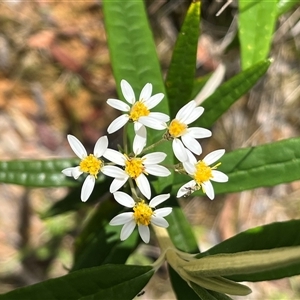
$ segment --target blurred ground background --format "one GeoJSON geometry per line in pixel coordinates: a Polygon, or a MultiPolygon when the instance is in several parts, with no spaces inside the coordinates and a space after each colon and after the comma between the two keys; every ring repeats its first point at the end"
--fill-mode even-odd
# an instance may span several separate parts
{"type": "MultiPolygon", "coordinates": [[[[0,1],[0,160],[23,158],[29,159],[73,156],[66,139],[66,134],[71,133],[77,136],[90,149],[99,136],[105,134],[107,125],[118,115],[105,102],[107,98],[117,96],[106,43],[101,1],[37,1],[0,1]]],[[[300,135],[300,101],[300,8],[296,6],[293,10],[280,18],[274,38],[271,55],[275,59],[267,74],[254,88],[231,108],[213,128],[213,138],[203,144],[204,151],[208,152],[220,147],[228,150],[275,141],[300,135]]],[[[65,274],[72,261],[72,250],[78,216],[73,213],[41,221],[38,214],[67,193],[66,189],[28,189],[18,186],[0,184],[0,293],[49,278],[65,274]]],[[[264,188],[218,197],[213,201],[203,198],[183,199],[182,204],[189,219],[194,226],[202,250],[239,232],[254,226],[300,217],[300,182],[294,182],[270,188],[264,188]]],[[[197,72],[199,76],[212,72],[222,61],[226,66],[226,80],[239,71],[238,48],[226,49],[236,31],[236,8],[235,1],[217,18],[216,13],[226,1],[202,1],[202,34],[199,39],[197,72]]],[[[147,1],[147,9],[157,45],[158,53],[164,72],[167,68],[174,42],[190,1],[147,1]]],[[[246,299],[300,299],[300,278],[298,276],[277,281],[248,284],[255,291],[246,299]]],[[[163,268],[151,281],[139,299],[175,299],[167,282],[167,272],[163,268]]],[[[144,245],[137,252],[136,257],[150,252],[157,256],[158,248],[144,245]]]]}

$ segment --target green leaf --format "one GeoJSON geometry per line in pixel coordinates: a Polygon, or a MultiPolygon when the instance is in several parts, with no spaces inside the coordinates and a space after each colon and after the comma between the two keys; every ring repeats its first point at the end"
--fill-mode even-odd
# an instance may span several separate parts
{"type": "Polygon", "coordinates": [[[173,268],[169,265],[168,266],[169,274],[173,290],[176,295],[176,299],[179,300],[187,300],[185,299],[192,300],[198,300],[199,298],[195,292],[191,288],[187,283],[187,282],[183,280],[173,268]]]}
{"type": "Polygon", "coordinates": [[[201,300],[228,300],[233,299],[228,296],[227,295],[216,292],[215,291],[207,290],[192,282],[191,281],[191,285],[194,291],[197,293],[201,300]]]}
{"type": "Polygon", "coordinates": [[[277,4],[278,0],[259,1],[255,0],[239,0],[239,21],[238,23],[239,37],[241,48],[242,69],[244,70],[248,68],[267,57],[269,52],[276,21],[277,19],[277,4]]]}
{"type": "Polygon", "coordinates": [[[182,26],[175,45],[170,66],[169,67],[165,83],[170,104],[171,116],[174,117],[179,109],[189,101],[192,93],[196,66],[196,57],[198,42],[200,31],[200,1],[192,2],[187,12],[184,22],[182,26]]]}
{"type": "Polygon", "coordinates": [[[125,262],[137,245],[137,232],[133,233],[125,242],[120,242],[120,234],[121,226],[110,226],[109,221],[123,208],[114,201],[105,201],[98,206],[91,216],[80,234],[76,239],[75,246],[74,265],[73,263],[72,271],[84,268],[98,266],[102,264],[113,263],[121,264],[125,262]]]}
{"type": "Polygon", "coordinates": [[[22,288],[0,295],[0,300],[33,300],[48,299],[59,300],[86,299],[116,300],[133,299],[143,288],[152,276],[154,272],[152,268],[147,266],[112,265],[104,265],[104,266],[80,270],[58,278],[52,279],[30,286],[22,288]]]}
{"type": "MultiPolygon", "coordinates": [[[[113,70],[117,86],[119,97],[124,100],[120,87],[120,81],[123,79],[127,80],[132,86],[137,96],[139,96],[140,91],[146,83],[152,83],[153,87],[153,94],[158,93],[165,93],[164,84],[156,51],[155,45],[149,25],[143,1],[142,0],[132,1],[125,1],[103,0],[103,6],[108,43],[113,70]]],[[[169,190],[173,180],[173,174],[165,178],[160,177],[152,179],[152,184],[158,194],[164,190],[169,190]]],[[[168,155],[164,162],[166,164],[173,165],[173,155],[170,143],[166,143],[162,146],[154,148],[157,151],[161,149],[168,155]]],[[[162,112],[169,115],[169,109],[167,97],[165,97],[152,111],[162,112]]],[[[150,144],[158,141],[161,137],[163,133],[152,130],[147,130],[148,134],[147,140],[150,144]]],[[[131,128],[128,131],[129,140],[132,144],[134,134],[131,128]]]]}
{"type": "MultiPolygon", "coordinates": [[[[239,234],[225,241],[198,255],[199,258],[208,255],[213,255],[221,253],[234,253],[253,250],[263,250],[286,247],[300,246],[300,237],[298,233],[300,224],[300,220],[290,220],[292,221],[278,222],[250,229],[239,234]]],[[[272,280],[297,275],[300,273],[300,263],[296,263],[291,266],[283,267],[270,271],[258,272],[255,274],[248,274],[232,276],[229,276],[230,279],[238,281],[255,281],[272,280]]]]}
{"type": "Polygon", "coordinates": [[[277,12],[278,16],[279,16],[287,12],[297,5],[299,5],[300,3],[300,1],[294,0],[279,0],[277,6],[278,11],[277,12]]]}
{"type": "Polygon", "coordinates": [[[265,74],[271,64],[271,60],[265,60],[258,63],[246,70],[240,73],[229,80],[218,88],[216,90],[212,95],[205,100],[201,106],[203,106],[205,110],[202,116],[194,123],[198,126],[208,128],[212,126],[219,117],[227,111],[232,104],[253,87],[256,82],[265,74]]]}
{"type": "Polygon", "coordinates": [[[191,226],[182,210],[180,206],[176,206],[172,208],[172,213],[168,216],[166,218],[169,223],[168,231],[171,239],[174,244],[176,248],[182,251],[190,253],[195,253],[200,252],[191,226]]]}
{"type": "Polygon", "coordinates": [[[80,199],[81,190],[81,186],[74,188],[62,199],[54,203],[51,207],[41,214],[41,218],[48,218],[56,215],[65,213],[69,211],[73,211],[78,210],[82,208],[86,208],[88,204],[89,205],[95,204],[99,199],[109,191],[109,187],[111,182],[111,178],[103,176],[104,175],[100,174],[97,179],[95,187],[91,195],[86,203],[82,202],[80,199]]]}
{"type": "Polygon", "coordinates": [[[5,183],[16,184],[25,186],[30,187],[47,187],[76,186],[79,184],[76,180],[67,177],[60,172],[65,168],[73,166],[78,165],[78,159],[50,159],[48,160],[23,160],[1,161],[0,164],[0,182],[5,183]]]}
{"type": "MultiPolygon", "coordinates": [[[[228,175],[229,181],[225,183],[213,183],[216,194],[242,191],[260,187],[273,186],[278,184],[291,182],[300,179],[300,138],[293,138],[259,146],[240,149],[225,154],[220,160],[222,164],[218,169],[228,175]]],[[[184,176],[178,176],[172,188],[172,193],[176,194],[179,188],[191,178],[184,176]]],[[[201,192],[196,192],[192,195],[201,195],[201,192]]]]}

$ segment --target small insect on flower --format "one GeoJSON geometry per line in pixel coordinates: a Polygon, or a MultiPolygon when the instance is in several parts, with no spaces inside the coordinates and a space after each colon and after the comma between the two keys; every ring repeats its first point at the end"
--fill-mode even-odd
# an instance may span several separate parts
{"type": "Polygon", "coordinates": [[[65,176],[72,177],[77,180],[81,174],[86,173],[88,174],[83,184],[81,192],[81,199],[83,202],[87,201],[91,194],[94,188],[95,181],[99,173],[105,170],[104,162],[100,159],[104,153],[107,149],[108,145],[108,140],[106,136],[100,137],[97,141],[94,148],[93,154],[88,155],[86,150],[80,141],[76,137],[72,135],[68,135],[67,138],[71,148],[74,152],[81,160],[79,166],[67,168],[61,171],[65,176]]]}
{"type": "Polygon", "coordinates": [[[165,129],[164,123],[169,121],[169,116],[163,113],[157,112],[150,112],[150,110],[160,103],[164,97],[164,93],[159,93],[151,96],[152,92],[152,83],[147,83],[142,90],[139,97],[139,100],[137,101],[133,90],[131,86],[124,78],[121,82],[121,89],[124,97],[128,104],[118,99],[108,99],[107,104],[116,109],[121,111],[125,113],[115,119],[108,127],[107,132],[110,134],[118,130],[125,125],[129,121],[134,123],[134,128],[136,133],[141,127],[145,126],[153,129],[160,130],[165,129]]]}
{"type": "Polygon", "coordinates": [[[170,196],[170,194],[164,194],[154,197],[148,204],[143,200],[141,198],[139,202],[135,202],[133,198],[127,194],[123,192],[116,192],[113,194],[116,201],[120,204],[126,207],[133,209],[133,212],[128,212],[122,213],[118,215],[111,220],[109,224],[113,226],[124,225],[121,231],[120,239],[123,241],[127,239],[132,233],[137,224],[138,228],[139,234],[144,242],[148,243],[150,239],[150,232],[149,225],[153,224],[160,227],[167,228],[169,225],[167,221],[164,218],[172,212],[172,207],[167,207],[156,209],[156,206],[167,200],[170,196]]]}
{"type": "Polygon", "coordinates": [[[204,111],[204,107],[197,107],[197,103],[193,100],[185,105],[180,109],[176,115],[175,119],[170,122],[165,138],[173,140],[172,145],[173,150],[174,154],[179,161],[183,162],[187,160],[188,158],[185,147],[189,150],[198,155],[200,155],[202,151],[201,145],[197,141],[196,139],[205,138],[211,136],[211,131],[207,129],[199,127],[188,127],[188,125],[196,120],[201,116],[204,111]]]}
{"type": "Polygon", "coordinates": [[[191,152],[187,151],[189,161],[183,163],[184,168],[189,175],[194,179],[185,184],[178,190],[177,197],[180,197],[189,195],[193,192],[202,188],[203,192],[212,200],[214,199],[214,190],[211,181],[220,182],[228,182],[228,176],[222,172],[216,170],[220,163],[217,164],[211,167],[210,165],[214,163],[218,160],[224,155],[225,151],[224,149],[220,149],[212,152],[205,156],[203,160],[197,161],[191,152]]]}

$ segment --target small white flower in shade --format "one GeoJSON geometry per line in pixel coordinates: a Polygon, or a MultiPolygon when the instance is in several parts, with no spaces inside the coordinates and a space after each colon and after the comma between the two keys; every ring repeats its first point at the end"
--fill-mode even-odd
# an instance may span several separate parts
{"type": "Polygon", "coordinates": [[[110,106],[125,113],[115,119],[108,127],[107,132],[110,134],[118,130],[122,127],[129,121],[134,122],[134,128],[136,132],[143,126],[158,130],[166,129],[164,123],[169,121],[169,116],[163,113],[157,112],[150,112],[150,110],[161,102],[164,96],[163,92],[151,96],[152,92],[152,84],[148,83],[144,86],[137,101],[133,90],[130,84],[125,80],[121,80],[121,89],[124,97],[128,104],[118,99],[108,99],[107,102],[110,106]]]}
{"type": "Polygon", "coordinates": [[[132,233],[137,224],[139,233],[139,234],[144,242],[148,243],[150,239],[150,232],[149,225],[153,224],[160,227],[167,228],[169,225],[167,221],[164,218],[172,212],[172,207],[167,207],[156,209],[156,205],[157,206],[169,198],[171,194],[164,194],[154,197],[147,205],[144,200],[137,202],[130,196],[123,192],[114,192],[114,197],[117,202],[126,207],[133,209],[133,212],[128,212],[122,213],[118,215],[111,220],[109,224],[113,226],[124,225],[121,231],[120,238],[123,241],[127,239],[132,233]]]}
{"type": "Polygon", "coordinates": [[[177,159],[182,162],[186,161],[188,158],[185,147],[189,150],[198,155],[202,154],[202,149],[200,144],[198,143],[196,139],[205,138],[211,136],[211,131],[207,129],[199,127],[193,127],[189,128],[188,125],[196,120],[201,116],[204,111],[204,107],[197,107],[197,103],[193,100],[185,105],[180,109],[176,115],[175,119],[173,119],[168,127],[168,131],[165,138],[173,139],[172,145],[173,151],[177,159]]]}
{"type": "Polygon", "coordinates": [[[149,200],[151,196],[151,191],[150,184],[147,178],[147,175],[152,174],[150,175],[165,177],[171,174],[169,170],[165,167],[157,164],[164,160],[167,155],[162,152],[155,152],[147,154],[141,157],[137,157],[142,151],[144,147],[144,143],[143,139],[135,139],[133,146],[134,157],[130,157],[115,150],[111,149],[107,149],[103,155],[107,159],[114,163],[123,167],[123,169],[116,166],[108,166],[102,171],[106,175],[114,178],[111,184],[110,188],[110,192],[113,193],[120,189],[127,181],[130,178],[134,179],[139,189],[144,196],[149,200]]]}
{"type": "Polygon", "coordinates": [[[108,146],[108,141],[107,136],[100,137],[95,144],[93,154],[88,155],[86,150],[80,141],[76,137],[72,135],[68,135],[67,138],[71,148],[74,152],[81,160],[79,166],[66,168],[61,172],[66,176],[72,177],[77,180],[81,174],[86,173],[90,174],[86,178],[83,184],[81,192],[81,201],[86,202],[90,196],[94,188],[96,178],[99,173],[104,171],[106,167],[100,157],[102,157],[108,146]]]}
{"type": "Polygon", "coordinates": [[[214,190],[211,181],[220,182],[228,182],[228,176],[222,172],[215,169],[222,163],[219,163],[211,167],[209,166],[214,163],[218,160],[224,155],[225,151],[224,149],[220,149],[212,152],[205,156],[203,160],[197,161],[195,157],[190,153],[192,152],[187,152],[188,158],[189,161],[183,163],[184,168],[186,171],[193,179],[187,183],[182,186],[178,191],[177,196],[178,198],[184,196],[191,194],[194,191],[198,190],[202,188],[203,192],[212,200],[214,199],[214,190]]]}

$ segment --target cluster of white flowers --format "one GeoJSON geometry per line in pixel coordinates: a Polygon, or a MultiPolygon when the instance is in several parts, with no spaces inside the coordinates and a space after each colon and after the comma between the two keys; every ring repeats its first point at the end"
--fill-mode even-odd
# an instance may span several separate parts
{"type": "Polygon", "coordinates": [[[163,139],[167,141],[172,141],[172,146],[175,157],[181,162],[184,172],[192,178],[178,190],[177,197],[186,196],[197,190],[201,189],[210,199],[214,199],[214,191],[211,181],[222,182],[228,181],[227,175],[216,170],[219,164],[211,165],[218,161],[225,152],[224,149],[214,151],[205,156],[203,160],[197,160],[194,154],[198,155],[202,154],[202,148],[196,139],[211,137],[211,131],[200,127],[189,127],[189,125],[198,119],[204,111],[203,107],[198,107],[194,100],[190,101],[179,110],[174,119],[170,121],[170,117],[162,112],[149,112],[164,99],[164,94],[159,93],[152,96],[152,84],[147,83],[141,91],[139,99],[136,100],[135,94],[130,84],[126,80],[121,80],[121,89],[124,97],[128,104],[118,99],[108,99],[107,103],[114,108],[125,113],[113,121],[106,130],[110,134],[120,129],[129,122],[134,123],[135,136],[132,147],[133,153],[124,153],[108,148],[108,140],[107,136],[100,137],[95,145],[93,153],[88,155],[86,150],[80,141],[72,135],[67,136],[71,148],[80,159],[79,166],[68,168],[61,171],[64,175],[78,179],[83,172],[88,174],[83,184],[81,192],[81,201],[87,201],[93,191],[98,173],[114,178],[110,186],[110,191],[118,203],[134,211],[122,213],[111,220],[109,225],[124,225],[121,231],[121,240],[128,239],[137,224],[140,236],[145,243],[149,243],[150,237],[149,224],[166,228],[169,224],[164,218],[172,212],[172,207],[156,209],[157,206],[169,198],[171,194],[164,194],[156,196],[147,204],[151,197],[151,187],[147,175],[166,177],[172,174],[167,167],[160,165],[166,157],[165,152],[154,152],[141,155],[152,147],[145,148],[147,140],[147,127],[157,130],[166,130],[163,139]],[[134,188],[132,197],[125,193],[118,191],[127,181],[133,186],[134,181],[140,193],[134,188]],[[143,195],[147,200],[142,199],[143,195]]]}

